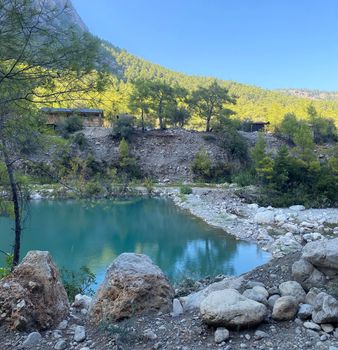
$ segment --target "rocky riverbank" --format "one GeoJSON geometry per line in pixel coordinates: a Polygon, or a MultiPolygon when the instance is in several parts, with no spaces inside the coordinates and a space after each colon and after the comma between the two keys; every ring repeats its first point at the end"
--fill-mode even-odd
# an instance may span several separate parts
{"type": "Polygon", "coordinates": [[[177,187],[162,187],[155,189],[159,195],[172,199],[177,206],[202,219],[210,225],[224,229],[228,233],[239,239],[253,241],[266,250],[270,251],[275,258],[300,250],[304,244],[311,241],[338,236],[338,208],[316,209],[306,209],[300,205],[296,205],[286,208],[259,207],[256,203],[249,204],[237,194],[238,188],[233,185],[226,185],[222,187],[210,188],[193,187],[192,194],[182,195],[177,187]]]}
{"type": "Polygon", "coordinates": [[[295,349],[338,350],[338,305],[336,283],[338,276],[338,238],[307,244],[301,253],[296,253],[279,258],[272,259],[269,263],[239,277],[228,277],[206,287],[197,287],[195,291],[185,296],[179,297],[169,284],[160,269],[146,256],[135,254],[121,254],[108,268],[105,280],[94,298],[78,295],[70,307],[56,269],[49,254],[45,252],[31,252],[10,276],[0,282],[0,300],[1,318],[0,322],[1,350],[23,349],[56,350],[132,350],[150,349],[187,350],[221,349],[226,350],[251,349],[287,350],[295,349]],[[48,306],[49,294],[57,301],[48,306]]]}

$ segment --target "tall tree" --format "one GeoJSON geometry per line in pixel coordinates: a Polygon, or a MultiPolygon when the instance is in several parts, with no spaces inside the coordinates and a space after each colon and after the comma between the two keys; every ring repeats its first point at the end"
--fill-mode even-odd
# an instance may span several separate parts
{"type": "Polygon", "coordinates": [[[5,201],[11,200],[15,224],[15,235],[13,251],[13,266],[19,263],[22,227],[21,223],[24,198],[20,190],[20,184],[16,171],[16,163],[20,160],[29,160],[29,154],[36,147],[40,147],[41,125],[37,117],[36,111],[39,104],[54,103],[83,98],[87,92],[97,88],[102,89],[101,79],[104,75],[103,65],[99,64],[100,49],[98,41],[88,33],[64,24],[61,19],[66,8],[50,8],[47,1],[21,0],[1,0],[0,5],[0,159],[4,165],[6,172],[5,180],[8,184],[8,194],[5,201]]]}
{"type": "Polygon", "coordinates": [[[218,116],[223,109],[225,104],[235,104],[236,102],[235,97],[229,95],[228,89],[220,86],[215,80],[209,87],[200,87],[192,93],[190,104],[193,110],[201,117],[206,120],[206,131],[209,132],[211,128],[211,122],[212,118],[218,116]]]}
{"type": "Polygon", "coordinates": [[[130,95],[129,102],[129,107],[133,113],[140,113],[141,119],[141,123],[142,131],[145,132],[145,115],[149,112],[150,108],[150,93],[149,84],[144,80],[139,79],[134,82],[132,94],[130,95]]]}

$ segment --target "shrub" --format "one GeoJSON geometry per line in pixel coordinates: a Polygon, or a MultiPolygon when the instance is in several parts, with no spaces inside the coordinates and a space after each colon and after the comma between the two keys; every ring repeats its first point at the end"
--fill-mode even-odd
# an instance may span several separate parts
{"type": "Polygon", "coordinates": [[[100,183],[96,181],[92,180],[91,181],[85,182],[81,189],[82,195],[82,196],[86,198],[99,197],[103,195],[104,193],[104,189],[100,183]]]}
{"type": "Polygon", "coordinates": [[[96,284],[96,276],[87,266],[82,266],[79,271],[76,272],[63,268],[60,269],[60,274],[66,291],[68,296],[69,301],[74,301],[76,295],[79,294],[94,295],[94,290],[90,287],[94,284],[96,284]]]}
{"type": "Polygon", "coordinates": [[[72,116],[65,118],[61,123],[57,125],[57,129],[63,136],[67,138],[70,134],[74,133],[83,129],[83,119],[81,116],[77,115],[72,115],[72,116]]]}
{"type": "Polygon", "coordinates": [[[211,168],[212,164],[209,156],[206,150],[205,149],[201,149],[195,156],[195,157],[192,164],[192,170],[195,175],[200,178],[209,178],[211,174],[211,168]]]}
{"type": "Polygon", "coordinates": [[[131,136],[134,130],[134,126],[135,122],[133,116],[125,115],[127,116],[119,116],[119,117],[115,122],[113,128],[114,134],[120,139],[129,139],[131,136]]]}
{"type": "Polygon", "coordinates": [[[5,265],[2,267],[0,267],[0,279],[1,279],[9,275],[11,271],[13,260],[13,255],[9,254],[6,254],[5,265]]]}
{"type": "Polygon", "coordinates": [[[154,189],[154,185],[153,181],[149,178],[145,178],[143,183],[148,193],[148,195],[151,195],[153,193],[154,189]]]}
{"type": "Polygon", "coordinates": [[[83,133],[76,133],[73,138],[73,143],[77,145],[78,145],[79,149],[82,151],[87,148],[88,144],[88,141],[83,133]]]}
{"type": "Polygon", "coordinates": [[[246,141],[235,129],[231,128],[221,134],[221,145],[225,150],[231,159],[235,160],[246,161],[249,159],[248,146],[246,141]]]}
{"type": "Polygon", "coordinates": [[[192,192],[192,188],[186,185],[182,185],[180,188],[180,193],[184,195],[187,195],[192,194],[193,190],[192,192]]]}
{"type": "Polygon", "coordinates": [[[256,179],[254,170],[250,168],[251,169],[246,169],[241,171],[236,174],[232,175],[231,180],[232,182],[236,183],[240,186],[248,186],[256,183],[256,179]]]}

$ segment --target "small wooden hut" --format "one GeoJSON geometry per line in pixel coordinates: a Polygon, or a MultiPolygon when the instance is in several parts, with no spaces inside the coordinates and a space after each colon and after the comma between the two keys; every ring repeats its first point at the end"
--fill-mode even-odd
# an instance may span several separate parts
{"type": "Polygon", "coordinates": [[[103,126],[103,119],[104,115],[103,110],[99,109],[92,109],[80,108],[76,109],[66,108],[42,108],[41,111],[47,115],[47,120],[46,124],[54,128],[61,122],[65,119],[71,116],[77,115],[83,118],[83,125],[86,127],[99,127],[103,126]]]}

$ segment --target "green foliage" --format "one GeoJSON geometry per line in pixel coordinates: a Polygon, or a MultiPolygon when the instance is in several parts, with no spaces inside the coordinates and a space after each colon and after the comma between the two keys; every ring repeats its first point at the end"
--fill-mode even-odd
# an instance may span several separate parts
{"type": "Polygon", "coordinates": [[[116,120],[113,125],[113,130],[115,135],[117,135],[119,139],[123,139],[128,140],[131,136],[134,131],[134,129],[135,121],[133,116],[125,115],[121,115],[116,120]]]}
{"type": "Polygon", "coordinates": [[[187,185],[183,185],[181,186],[180,187],[180,194],[185,195],[193,194],[192,193],[193,191],[191,187],[187,185]]]}
{"type": "Polygon", "coordinates": [[[154,189],[154,185],[153,181],[149,178],[145,178],[143,182],[143,184],[145,187],[149,196],[150,195],[153,193],[154,189]]]}
{"type": "Polygon", "coordinates": [[[72,139],[72,142],[77,145],[78,145],[79,149],[82,151],[86,149],[88,145],[88,141],[84,134],[80,132],[78,133],[76,133],[72,139]]]}
{"type": "Polygon", "coordinates": [[[265,153],[265,147],[260,141],[260,146],[256,148],[254,167],[259,183],[262,187],[262,194],[260,201],[260,205],[287,206],[291,205],[296,202],[313,207],[320,207],[337,206],[338,202],[338,183],[337,170],[338,158],[335,151],[329,160],[318,161],[312,155],[313,150],[307,149],[311,153],[311,157],[300,157],[299,154],[298,146],[293,149],[291,154],[286,146],[281,147],[274,158],[265,153]]]}
{"type": "Polygon", "coordinates": [[[211,171],[212,163],[209,156],[207,152],[203,147],[195,156],[192,165],[192,170],[194,174],[195,174],[197,178],[207,179],[211,176],[211,171]]]}
{"type": "Polygon", "coordinates": [[[2,267],[0,267],[0,280],[5,277],[9,275],[11,272],[11,270],[13,262],[13,255],[9,254],[6,254],[5,265],[2,267]]]}
{"type": "Polygon", "coordinates": [[[83,129],[83,119],[81,116],[77,115],[73,115],[66,118],[61,122],[57,125],[57,129],[60,133],[62,135],[67,138],[69,135],[74,133],[83,129]]]}
{"type": "Polygon", "coordinates": [[[223,87],[219,85],[217,81],[215,81],[207,87],[200,86],[197,90],[193,91],[189,102],[192,108],[198,116],[206,120],[206,131],[209,132],[210,131],[211,123],[212,118],[219,116],[224,107],[224,104],[235,104],[236,101],[234,97],[229,95],[228,89],[223,87]]]}
{"type": "Polygon", "coordinates": [[[82,266],[79,271],[73,271],[63,268],[59,271],[66,291],[70,302],[73,302],[77,294],[83,294],[93,296],[95,291],[90,287],[94,284],[96,284],[96,276],[87,266],[82,266]]]}
{"type": "Polygon", "coordinates": [[[308,116],[311,127],[313,131],[314,142],[317,143],[332,142],[337,140],[337,129],[333,119],[321,117],[318,113],[315,107],[311,104],[307,109],[308,116]]]}
{"type": "Polygon", "coordinates": [[[89,180],[81,184],[81,195],[85,198],[100,198],[104,193],[104,189],[101,184],[97,181],[93,180],[89,180]]]}
{"type": "Polygon", "coordinates": [[[121,172],[125,179],[125,180],[129,180],[132,178],[139,178],[140,176],[140,171],[138,165],[137,167],[136,159],[130,155],[129,151],[129,147],[127,142],[124,138],[120,141],[119,148],[119,155],[120,153],[119,162],[119,168],[121,172]]]}
{"type": "Polygon", "coordinates": [[[245,162],[249,159],[248,146],[246,141],[235,129],[231,128],[224,132],[223,131],[221,141],[221,145],[226,151],[229,157],[233,160],[238,160],[244,162],[245,162]]]}
{"type": "Polygon", "coordinates": [[[240,186],[247,186],[251,185],[256,184],[257,180],[256,175],[256,173],[253,168],[250,167],[232,175],[231,180],[231,182],[238,184],[240,186]]]}

